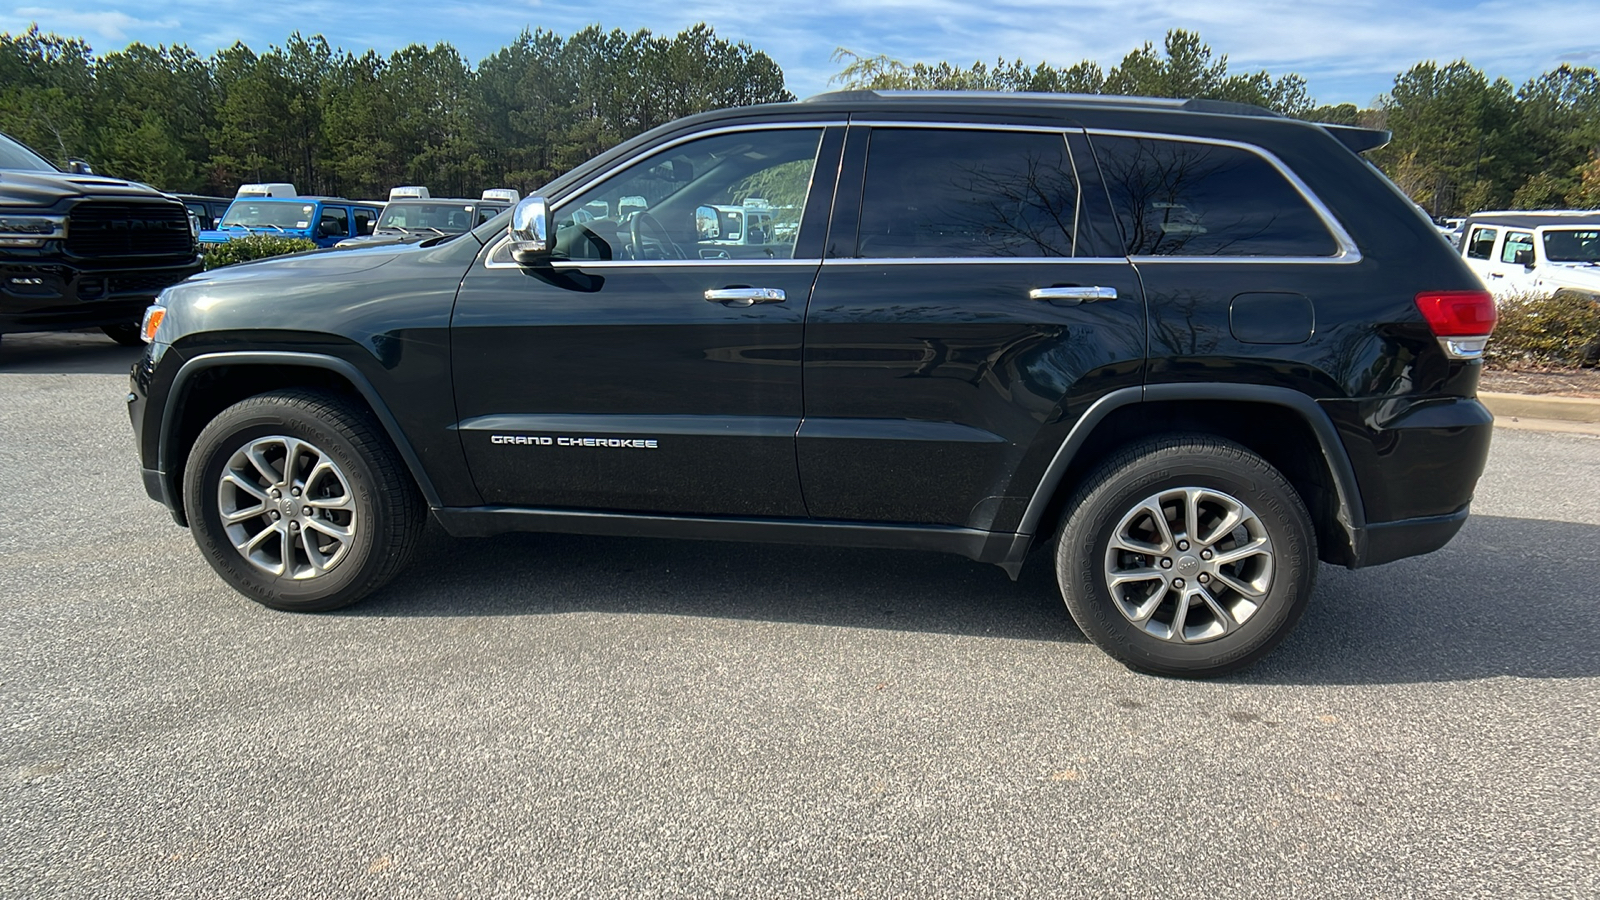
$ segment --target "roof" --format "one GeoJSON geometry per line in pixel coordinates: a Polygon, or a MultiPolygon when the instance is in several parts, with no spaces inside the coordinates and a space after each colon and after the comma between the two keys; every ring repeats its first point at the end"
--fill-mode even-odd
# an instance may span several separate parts
{"type": "Polygon", "coordinates": [[[1552,226],[1600,225],[1600,209],[1585,210],[1529,210],[1487,211],[1475,213],[1466,218],[1467,225],[1490,224],[1512,227],[1534,228],[1552,226]]]}

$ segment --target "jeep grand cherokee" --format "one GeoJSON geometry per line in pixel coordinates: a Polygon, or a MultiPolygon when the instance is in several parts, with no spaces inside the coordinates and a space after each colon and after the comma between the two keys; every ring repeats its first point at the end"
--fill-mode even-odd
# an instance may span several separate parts
{"type": "Polygon", "coordinates": [[[148,493],[165,504],[225,581],[261,603],[286,610],[330,610],[376,591],[403,568],[429,513],[454,535],[552,531],[946,550],[1016,574],[1035,548],[1051,563],[1070,613],[1090,639],[1128,665],[1158,673],[1198,677],[1233,671],[1267,654],[1305,612],[1319,561],[1364,567],[1438,549],[1461,527],[1488,450],[1492,418],[1474,396],[1494,307],[1471,272],[1397,190],[1359,157],[1385,133],[1297,121],[1235,104],[1108,97],[840,92],[801,102],[698,114],[639,136],[554,181],[508,214],[460,237],[255,263],[213,271],[166,292],[146,323],[151,347],[134,369],[130,406],[148,493]],[[727,208],[769,210],[760,235],[727,236],[727,208]]]}

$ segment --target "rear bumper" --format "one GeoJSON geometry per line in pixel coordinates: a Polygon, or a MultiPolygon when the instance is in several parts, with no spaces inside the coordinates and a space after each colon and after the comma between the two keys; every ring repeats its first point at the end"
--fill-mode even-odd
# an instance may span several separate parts
{"type": "Polygon", "coordinates": [[[1356,530],[1356,559],[1351,569],[1379,565],[1414,556],[1430,553],[1443,547],[1453,538],[1469,517],[1469,508],[1464,508],[1446,515],[1422,517],[1370,525],[1356,530]]]}

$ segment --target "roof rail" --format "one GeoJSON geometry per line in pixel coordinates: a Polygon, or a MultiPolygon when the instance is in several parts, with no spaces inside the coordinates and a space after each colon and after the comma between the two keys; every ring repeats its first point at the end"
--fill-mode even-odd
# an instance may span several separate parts
{"type": "Polygon", "coordinates": [[[1098,106],[1173,109],[1202,113],[1272,117],[1284,117],[1281,113],[1255,105],[1219,100],[1196,98],[1186,99],[1108,94],[958,90],[888,90],[852,89],[822,93],[804,98],[803,103],[824,103],[835,102],[858,103],[899,99],[988,99],[1024,103],[1066,103],[1098,106]]]}

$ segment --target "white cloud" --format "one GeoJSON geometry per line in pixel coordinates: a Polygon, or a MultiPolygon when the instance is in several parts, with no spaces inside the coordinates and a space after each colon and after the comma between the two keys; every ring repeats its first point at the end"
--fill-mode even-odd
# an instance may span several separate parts
{"type": "Polygon", "coordinates": [[[110,41],[129,41],[129,34],[148,29],[170,29],[179,27],[181,21],[174,19],[140,19],[118,10],[90,11],[76,11],[39,7],[24,7],[14,10],[13,17],[38,23],[43,29],[74,34],[86,34],[98,36],[110,41]]]}

